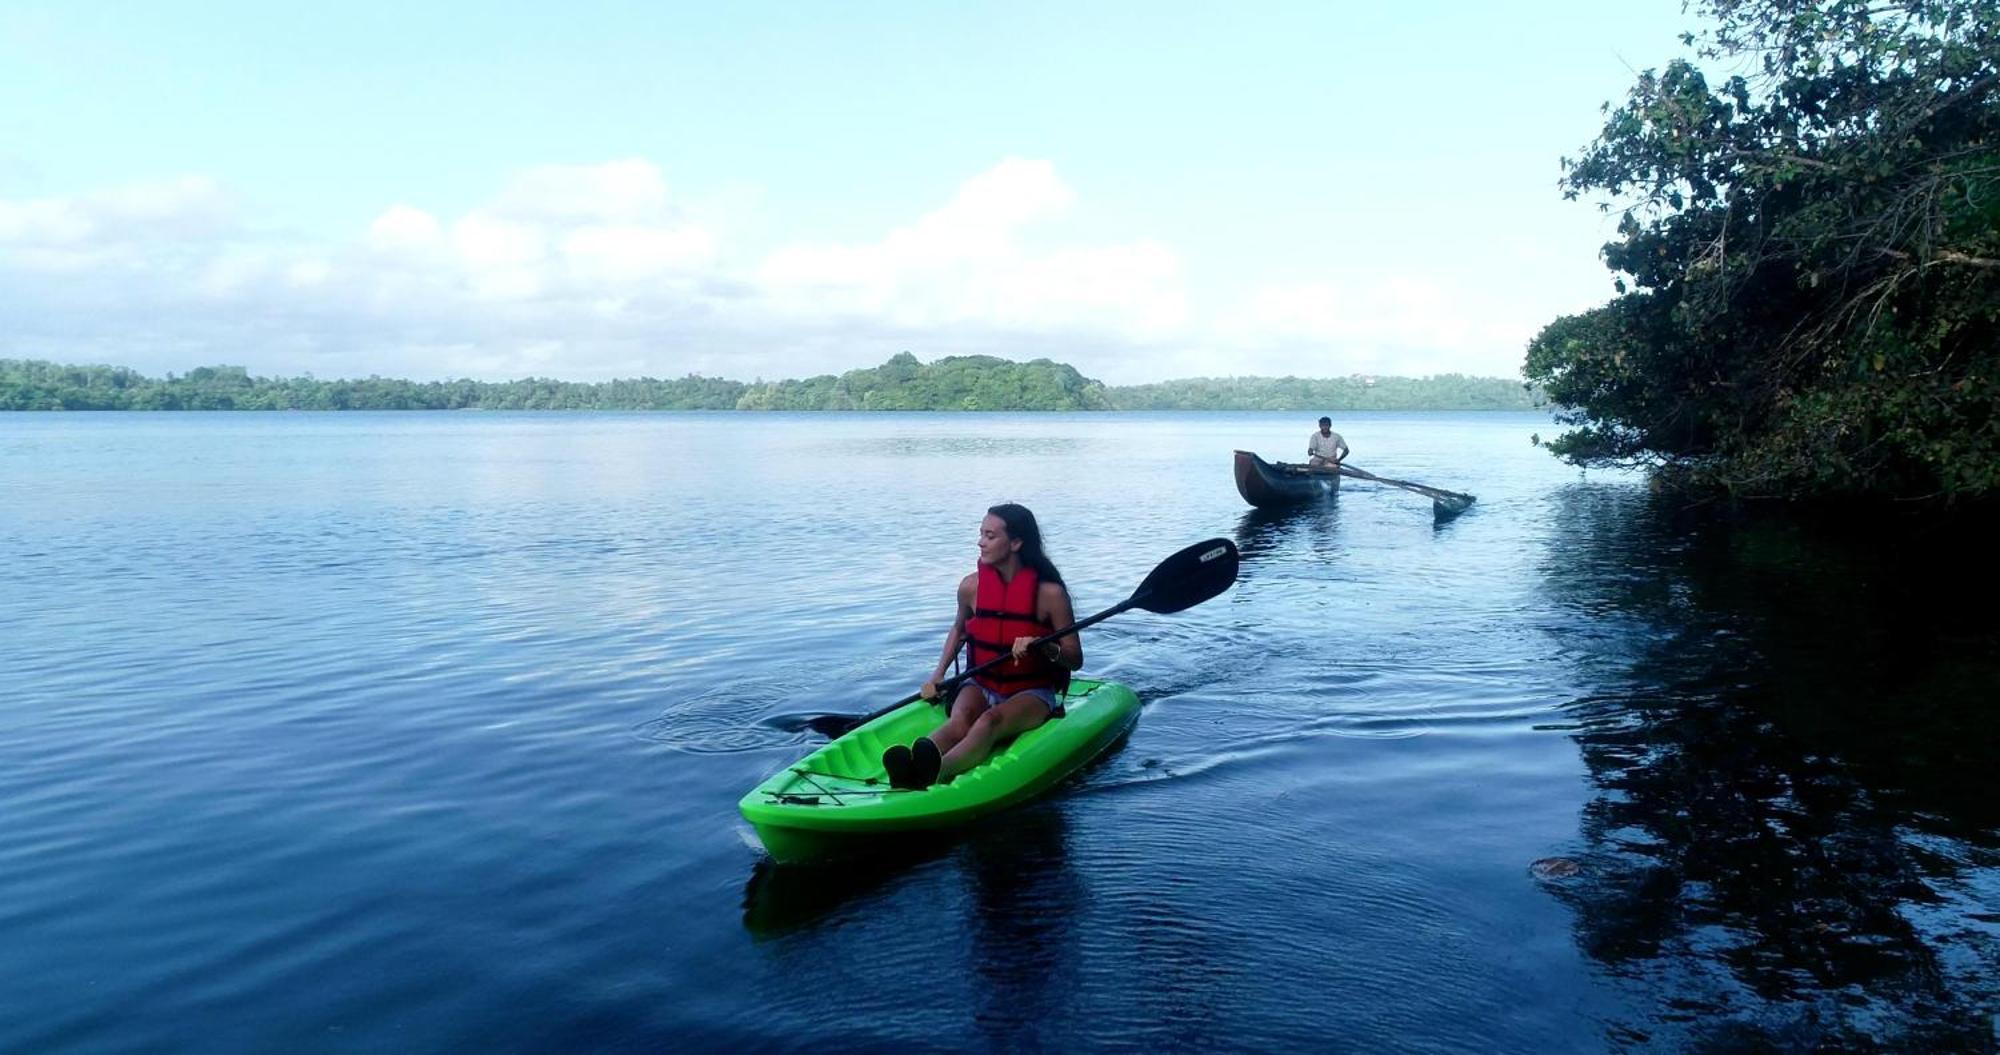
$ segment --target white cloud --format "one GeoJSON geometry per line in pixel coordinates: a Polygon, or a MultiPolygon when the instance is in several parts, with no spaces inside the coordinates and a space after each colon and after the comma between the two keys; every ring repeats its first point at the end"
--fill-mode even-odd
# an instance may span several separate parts
{"type": "Polygon", "coordinates": [[[233,223],[232,205],[214,181],[199,177],[186,177],[164,182],[146,183],[85,195],[12,201],[0,199],[0,246],[20,248],[101,248],[136,242],[207,238],[233,223]]]}
{"type": "Polygon", "coordinates": [[[501,215],[555,222],[603,221],[608,222],[655,223],[670,219],[668,188],[661,171],[649,161],[629,159],[592,166],[541,166],[514,177],[494,202],[493,211],[501,215]]]}
{"type": "Polygon", "coordinates": [[[1019,231],[1033,222],[1059,215],[1075,201],[1075,195],[1056,177],[1051,163],[1010,158],[965,182],[951,201],[907,226],[889,231],[880,241],[859,245],[796,244],[776,251],[765,261],[759,277],[782,293],[833,292],[832,302],[841,302],[840,291],[847,291],[846,307],[878,311],[901,289],[937,279],[941,271],[961,274],[1000,271],[1021,266],[1027,255],[1018,242],[1019,231]]]}
{"type": "Polygon", "coordinates": [[[451,241],[463,263],[471,271],[532,266],[545,256],[547,239],[543,230],[535,225],[507,220],[485,212],[475,212],[461,219],[452,226],[451,241]]]}
{"type": "Polygon", "coordinates": [[[0,202],[0,242],[23,246],[52,246],[78,243],[89,237],[96,227],[76,203],[45,199],[19,202],[0,202]]]}
{"type": "Polygon", "coordinates": [[[694,227],[666,228],[624,225],[583,227],[568,234],[561,243],[561,253],[575,276],[582,282],[598,282],[610,285],[629,283],[682,271],[690,271],[707,265],[716,254],[713,235],[694,227]]]}
{"type": "Polygon", "coordinates": [[[285,273],[286,280],[295,287],[304,288],[318,287],[327,283],[334,275],[332,262],[322,258],[309,256],[295,260],[287,265],[285,273]]]}
{"type": "Polygon", "coordinates": [[[385,211],[372,222],[368,235],[368,246],[383,254],[422,256],[434,253],[443,243],[443,227],[432,214],[407,205],[398,204],[385,211]]]}
{"type": "Polygon", "coordinates": [[[1031,331],[1078,330],[1105,336],[1145,339],[1179,324],[1187,315],[1178,258],[1171,248],[1159,242],[1035,251],[1022,238],[1029,226],[1061,217],[1077,200],[1048,162],[1010,159],[965,182],[950,202],[872,243],[856,245],[803,244],[779,249],[766,259],[757,276],[772,304],[793,317],[873,317],[896,326],[916,328],[972,325],[1031,331]]]}
{"type": "Polygon", "coordinates": [[[280,264],[270,253],[225,247],[218,247],[201,268],[190,284],[192,292],[204,297],[218,299],[234,297],[245,288],[273,272],[280,264]]]}
{"type": "Polygon", "coordinates": [[[546,300],[577,305],[577,311],[597,317],[615,314],[651,284],[664,296],[680,281],[709,272],[716,254],[716,238],[668,206],[664,181],[655,167],[643,162],[615,162],[598,168],[552,167],[534,170],[513,180],[490,205],[470,211],[447,226],[430,213],[404,203],[390,207],[371,223],[365,244],[376,268],[389,268],[403,294],[413,285],[448,301],[452,290],[481,303],[546,300]]]}
{"type": "Polygon", "coordinates": [[[800,376],[873,364],[904,348],[926,357],[973,353],[1057,358],[1113,383],[1225,373],[1438,372],[1517,351],[1540,318],[1518,305],[1467,302],[1439,281],[1416,277],[1291,281],[1246,295],[1232,311],[1197,311],[1179,249],[1159,239],[1078,240],[1072,220],[1088,205],[1048,161],[1009,158],[967,179],[935,207],[868,239],[839,242],[804,238],[769,249],[729,244],[672,195],[658,166],[642,160],[531,169],[510,180],[488,201],[457,211],[393,202],[348,239],[309,241],[244,225],[222,187],[198,177],[66,197],[0,200],[0,306],[14,323],[14,344],[0,353],[125,364],[154,372],[239,361],[261,372],[503,377],[534,373],[581,379],[697,371],[739,378],[800,376]]]}

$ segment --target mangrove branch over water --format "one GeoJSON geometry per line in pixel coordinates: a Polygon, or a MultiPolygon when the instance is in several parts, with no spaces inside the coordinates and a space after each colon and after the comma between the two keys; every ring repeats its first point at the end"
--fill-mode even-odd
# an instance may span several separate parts
{"type": "Polygon", "coordinates": [[[1600,193],[1622,210],[1618,239],[1603,250],[1621,295],[1600,309],[1551,322],[1529,345],[1524,375],[1544,388],[1572,430],[1547,444],[1556,454],[1579,465],[1649,463],[1671,484],[1747,497],[1860,497],[1941,502],[2000,497],[2000,0],[1705,0],[1715,28],[1683,38],[1695,55],[1643,74],[1581,158],[1564,160],[1566,197],[1600,193]],[[1744,71],[1713,83],[1696,61],[1744,71]]]}

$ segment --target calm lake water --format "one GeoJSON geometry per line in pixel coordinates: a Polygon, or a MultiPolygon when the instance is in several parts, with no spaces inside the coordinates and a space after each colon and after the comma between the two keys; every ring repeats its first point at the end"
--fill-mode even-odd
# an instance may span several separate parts
{"type": "Polygon", "coordinates": [[[1471,513],[1440,527],[1418,496],[1354,481],[1332,502],[1280,517],[1249,513],[1229,481],[1232,447],[1298,458],[1315,415],[555,415],[0,415],[0,1051],[866,1050],[1722,1051],[1993,1049],[2000,998],[2000,621],[1988,542],[1936,528],[1675,513],[1629,476],[1577,473],[1528,444],[1551,425],[1531,415],[1344,415],[1358,466],[1479,495],[1471,513]],[[1129,682],[1147,705],[1131,738],[1048,799],[904,852],[836,870],[770,867],[734,807],[747,788],[812,747],[800,713],[869,710],[912,691],[935,659],[985,506],[1004,499],[1035,509],[1082,614],[1120,602],[1160,558],[1205,536],[1233,537],[1246,559],[1233,591],[1174,617],[1129,612],[1086,633],[1087,673],[1129,682]]]}

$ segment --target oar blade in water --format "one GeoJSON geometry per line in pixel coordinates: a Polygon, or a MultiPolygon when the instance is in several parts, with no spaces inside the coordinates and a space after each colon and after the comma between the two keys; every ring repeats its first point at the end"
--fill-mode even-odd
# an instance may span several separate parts
{"type": "Polygon", "coordinates": [[[1401,480],[1383,477],[1361,469],[1343,464],[1337,469],[1341,474],[1410,491],[1433,499],[1434,518],[1438,520],[1448,519],[1465,512],[1475,500],[1474,496],[1401,480]]]}
{"type": "Polygon", "coordinates": [[[848,733],[866,723],[867,716],[828,713],[808,716],[802,721],[802,727],[830,739],[835,739],[848,733]]]}
{"type": "Polygon", "coordinates": [[[1433,498],[1434,519],[1439,520],[1446,520],[1457,516],[1467,510],[1475,500],[1473,495],[1453,495],[1433,498]]]}

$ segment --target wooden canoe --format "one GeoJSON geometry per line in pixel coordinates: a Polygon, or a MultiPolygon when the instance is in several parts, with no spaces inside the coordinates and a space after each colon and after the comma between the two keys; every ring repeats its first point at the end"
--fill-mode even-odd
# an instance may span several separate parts
{"type": "Polygon", "coordinates": [[[1234,476],[1238,491],[1250,505],[1262,508],[1273,508],[1301,504],[1337,492],[1341,476],[1333,472],[1311,472],[1301,465],[1275,464],[1265,461],[1252,452],[1237,450],[1234,454],[1234,476]]]}

